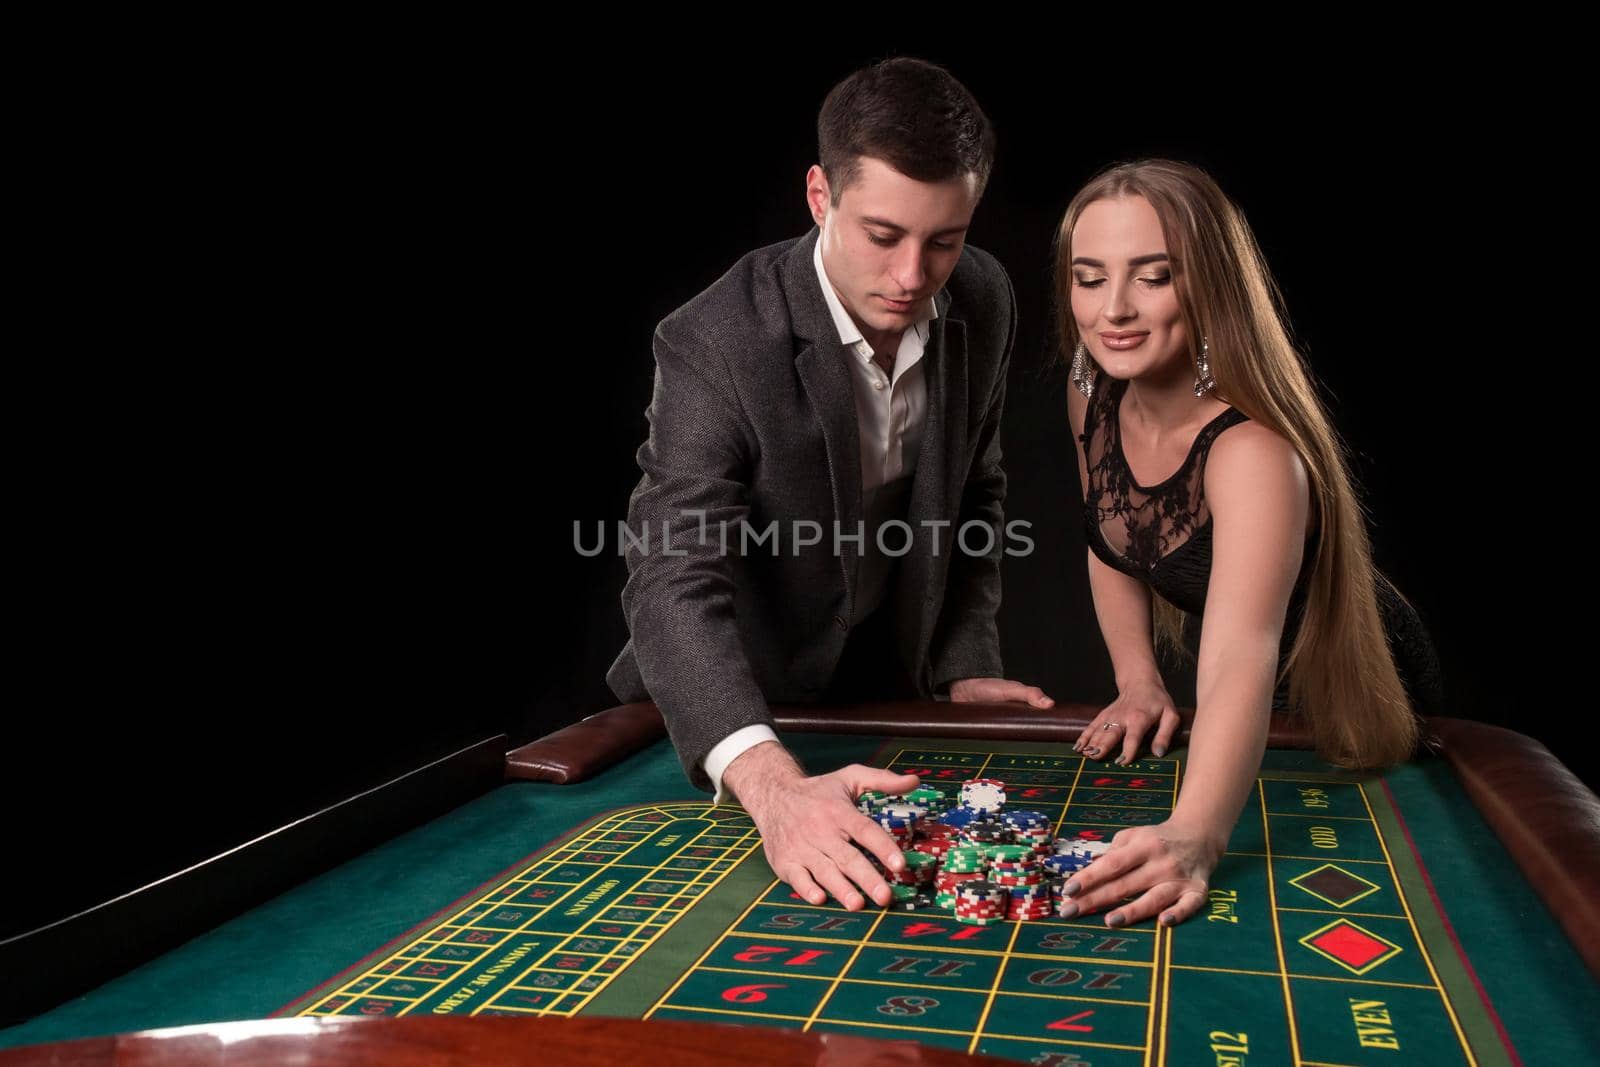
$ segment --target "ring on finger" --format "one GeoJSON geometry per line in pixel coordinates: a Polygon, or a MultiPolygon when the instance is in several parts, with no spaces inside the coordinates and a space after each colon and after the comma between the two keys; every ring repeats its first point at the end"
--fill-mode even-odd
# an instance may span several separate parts
{"type": "Polygon", "coordinates": [[[1121,728],[1122,724],[1115,722],[1108,722],[1103,725],[1101,729],[1121,728]]]}

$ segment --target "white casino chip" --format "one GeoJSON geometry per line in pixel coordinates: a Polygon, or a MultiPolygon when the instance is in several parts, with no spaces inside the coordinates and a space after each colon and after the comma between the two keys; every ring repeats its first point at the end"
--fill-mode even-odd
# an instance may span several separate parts
{"type": "Polygon", "coordinates": [[[992,814],[999,813],[1003,808],[1006,797],[1003,787],[996,783],[985,781],[966,783],[962,789],[962,804],[968,808],[992,814]]]}

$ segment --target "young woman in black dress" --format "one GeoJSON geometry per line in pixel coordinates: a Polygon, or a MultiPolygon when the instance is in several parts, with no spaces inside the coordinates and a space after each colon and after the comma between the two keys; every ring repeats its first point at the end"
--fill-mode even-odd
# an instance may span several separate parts
{"type": "Polygon", "coordinates": [[[1157,665],[1156,644],[1181,649],[1185,615],[1201,618],[1194,719],[1184,785],[1166,822],[1119,832],[1108,852],[1068,883],[1081,915],[1136,897],[1106,915],[1113,928],[1154,916],[1170,926],[1203,908],[1207,885],[1260,769],[1271,709],[1293,710],[1309,719],[1321,757],[1344,767],[1373,768],[1406,759],[1418,741],[1418,715],[1440,699],[1437,656],[1415,610],[1374,567],[1365,521],[1339,439],[1286,328],[1281,299],[1243,215],[1205,172],[1177,161],[1149,160],[1110,167],[1074,196],[1058,231],[1055,260],[1059,334],[1072,367],[1069,407],[1084,497],[1090,583],[1096,614],[1113,663],[1119,696],[1092,721],[1075,746],[1088,757],[1130,763],[1148,737],[1153,754],[1164,756],[1180,723],[1157,665]]]}

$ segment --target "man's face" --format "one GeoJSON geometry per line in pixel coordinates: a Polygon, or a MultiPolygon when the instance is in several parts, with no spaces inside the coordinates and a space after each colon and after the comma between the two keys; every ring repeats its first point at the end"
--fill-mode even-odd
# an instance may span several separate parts
{"type": "Polygon", "coordinates": [[[882,340],[902,332],[917,317],[923,302],[943,287],[958,261],[978,198],[976,176],[969,174],[945,182],[927,183],[909,178],[878,159],[862,156],[859,177],[845,189],[836,208],[830,204],[829,184],[820,166],[813,166],[807,176],[807,200],[819,227],[824,271],[845,308],[875,350],[882,340]]]}

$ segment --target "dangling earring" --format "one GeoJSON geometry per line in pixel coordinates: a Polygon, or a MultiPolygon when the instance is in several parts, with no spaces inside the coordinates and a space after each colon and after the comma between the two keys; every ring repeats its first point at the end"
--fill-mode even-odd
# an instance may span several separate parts
{"type": "Polygon", "coordinates": [[[1201,349],[1197,359],[1197,376],[1194,386],[1194,394],[1196,398],[1203,398],[1209,390],[1215,389],[1216,383],[1211,374],[1208,359],[1209,352],[1207,339],[1203,335],[1201,349]]]}
{"type": "Polygon", "coordinates": [[[1073,384],[1086,398],[1092,398],[1095,366],[1085,343],[1081,339],[1074,351],[1074,357],[1071,367],[1070,377],[1073,384]]]}

